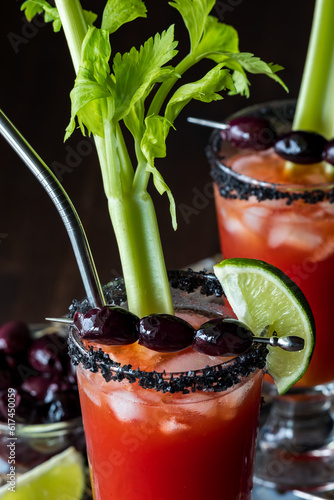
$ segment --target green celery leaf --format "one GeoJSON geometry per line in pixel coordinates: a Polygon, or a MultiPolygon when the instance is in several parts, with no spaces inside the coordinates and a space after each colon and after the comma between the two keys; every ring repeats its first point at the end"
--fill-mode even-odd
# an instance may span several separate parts
{"type": "Polygon", "coordinates": [[[104,85],[107,79],[110,75],[110,71],[109,62],[111,54],[111,49],[108,31],[92,27],[90,27],[87,32],[82,44],[81,66],[89,70],[93,74],[96,81],[102,85],[104,85]]]}
{"type": "Polygon", "coordinates": [[[61,21],[58,12],[57,8],[51,6],[47,1],[43,0],[28,0],[21,5],[21,10],[25,12],[26,17],[30,22],[36,14],[40,14],[44,12],[44,19],[46,23],[51,22],[53,23],[53,28],[54,32],[59,32],[61,28],[61,21]]]}
{"type": "Polygon", "coordinates": [[[117,119],[122,119],[128,112],[135,102],[146,97],[151,90],[154,83],[163,81],[167,79],[174,73],[174,69],[170,66],[161,67],[173,57],[178,52],[174,49],[178,43],[174,41],[174,26],[172,26],[161,34],[156,34],[153,41],[151,37],[138,51],[133,47],[130,52],[123,55],[117,54],[114,59],[113,66],[116,81],[117,107],[117,119]]]}
{"type": "Polygon", "coordinates": [[[72,134],[75,128],[75,117],[77,117],[81,131],[85,136],[85,126],[89,134],[92,133],[104,138],[104,119],[110,120],[113,115],[114,106],[113,105],[114,99],[113,95],[108,88],[97,83],[94,77],[90,71],[81,67],[76,78],[74,87],[70,94],[71,100],[71,117],[69,125],[66,129],[65,140],[72,134]],[[104,111],[109,110],[106,115],[103,113],[102,104],[97,101],[106,98],[109,100],[108,107],[104,106],[104,111]]]}
{"type": "Polygon", "coordinates": [[[96,20],[98,16],[94,13],[91,11],[84,10],[84,14],[86,22],[87,22],[88,26],[92,26],[96,20]]]}
{"type": "Polygon", "coordinates": [[[145,131],[141,143],[141,148],[147,161],[150,165],[154,165],[154,158],[162,158],[166,156],[166,140],[171,124],[166,118],[159,115],[152,115],[145,118],[145,131]]]}
{"type": "Polygon", "coordinates": [[[124,123],[131,133],[135,139],[140,141],[142,137],[144,128],[145,128],[144,123],[144,117],[145,113],[144,100],[140,99],[135,103],[124,118],[124,123]]]}
{"type": "Polygon", "coordinates": [[[237,31],[231,26],[221,23],[216,17],[208,16],[204,28],[203,36],[195,51],[194,56],[198,59],[204,57],[213,51],[216,52],[232,52],[234,53],[239,52],[239,39],[237,31]]]}
{"type": "Polygon", "coordinates": [[[174,39],[174,26],[172,25],[169,29],[161,34],[157,33],[154,38],[148,39],[138,52],[134,47],[129,52],[122,55],[117,53],[113,61],[113,67],[115,79],[115,85],[116,105],[115,118],[119,120],[123,119],[129,112],[132,106],[139,100],[146,97],[151,90],[154,83],[161,82],[171,77],[174,73],[174,68],[169,66],[161,67],[173,58],[177,52],[175,49],[177,43],[174,39]]]}
{"type": "Polygon", "coordinates": [[[215,5],[215,0],[175,0],[168,3],[179,11],[188,30],[191,44],[191,50],[194,51],[200,42],[202,37],[207,18],[207,17],[215,5]]]}
{"type": "Polygon", "coordinates": [[[243,53],[212,53],[206,56],[218,63],[224,61],[226,66],[237,71],[240,71],[240,67],[242,68],[241,73],[244,72],[243,70],[253,74],[263,74],[271,78],[282,85],[287,92],[288,90],[281,78],[275,73],[283,69],[284,67],[270,63],[266,63],[259,58],[250,53],[241,52],[243,53]]]}
{"type": "Polygon", "coordinates": [[[82,62],[78,72],[74,87],[71,93],[71,116],[70,123],[66,130],[65,140],[71,135],[75,128],[75,117],[77,117],[80,128],[84,134],[85,126],[89,134],[92,133],[104,138],[104,119],[110,120],[113,116],[114,110],[114,83],[110,75],[110,70],[108,62],[110,58],[111,51],[108,32],[94,27],[90,27],[86,35],[82,45],[82,62]],[[107,99],[107,102],[98,101],[102,99],[107,99]]]}
{"type": "Polygon", "coordinates": [[[221,69],[225,65],[222,63],[213,68],[201,79],[196,82],[186,84],[178,88],[167,104],[165,115],[168,120],[172,123],[186,104],[192,99],[199,100],[203,102],[210,102],[222,99],[222,96],[216,93],[225,89],[234,90],[234,84],[230,73],[228,69],[221,69]]]}
{"type": "Polygon", "coordinates": [[[108,31],[110,34],[116,31],[119,27],[128,22],[134,20],[139,17],[146,17],[147,10],[142,0],[108,0],[103,13],[102,23],[101,28],[108,31]]]}
{"type": "Polygon", "coordinates": [[[175,201],[170,189],[157,169],[154,164],[154,158],[162,158],[166,156],[166,140],[171,124],[166,118],[158,115],[153,115],[145,118],[145,131],[141,143],[141,148],[147,161],[146,171],[153,173],[153,181],[157,190],[162,196],[166,191],[170,204],[170,210],[173,228],[177,230],[176,212],[175,201]]]}
{"type": "Polygon", "coordinates": [[[237,69],[238,70],[233,71],[232,76],[235,88],[235,90],[231,90],[228,95],[236,95],[238,94],[246,96],[248,98],[250,94],[250,90],[249,89],[250,83],[247,77],[246,73],[241,66],[237,69]]]}
{"type": "MultiPolygon", "coordinates": [[[[38,14],[44,13],[44,19],[46,23],[51,22],[53,23],[53,28],[54,32],[59,32],[62,25],[60,17],[57,9],[51,5],[45,0],[26,0],[21,6],[21,10],[24,10],[27,20],[30,21],[38,14]]],[[[92,25],[95,21],[97,17],[97,15],[89,11],[84,10],[84,14],[88,25],[92,25]]]]}

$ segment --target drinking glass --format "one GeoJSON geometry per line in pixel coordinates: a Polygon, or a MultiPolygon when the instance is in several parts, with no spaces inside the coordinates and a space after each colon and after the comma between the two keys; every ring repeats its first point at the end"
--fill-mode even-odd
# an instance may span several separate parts
{"type": "MultiPolygon", "coordinates": [[[[196,353],[192,348],[173,354],[161,354],[141,347],[136,344],[113,349],[89,342],[82,343],[72,327],[70,335],[70,353],[77,368],[80,395],[91,477],[96,500],[115,498],[119,500],[145,500],[149,499],[170,500],[234,499],[251,500],[253,464],[261,398],[262,379],[266,350],[264,346],[253,346],[246,354],[229,360],[196,353]]],[[[169,274],[176,313],[197,326],[213,317],[231,316],[231,311],[224,302],[220,285],[214,275],[181,271],[169,274]]],[[[126,306],[123,280],[117,280],[108,289],[107,303],[126,306]]]]}
{"type": "MultiPolygon", "coordinates": [[[[221,249],[224,258],[241,257],[260,259],[278,267],[293,279],[302,290],[311,306],[316,322],[316,345],[310,365],[302,379],[286,396],[276,397],[273,384],[265,383],[265,394],[273,406],[265,408],[269,415],[260,431],[255,477],[277,484],[282,488],[300,487],[312,489],[333,484],[334,475],[333,434],[333,419],[331,414],[334,374],[332,355],[334,351],[334,338],[331,325],[331,309],[334,299],[334,286],[332,278],[334,271],[334,183],[333,168],[323,164],[298,166],[293,170],[270,148],[261,151],[235,149],[229,142],[223,140],[220,131],[216,130],[212,133],[207,151],[214,183],[216,210],[221,249]]],[[[271,126],[260,131],[263,141],[272,139],[272,126],[279,135],[290,131],[295,109],[295,101],[277,101],[246,108],[232,117],[251,115],[268,119],[271,126]]]]}
{"type": "MultiPolygon", "coordinates": [[[[80,452],[85,453],[85,443],[81,417],[77,417],[70,420],[60,422],[44,424],[22,424],[16,423],[15,428],[15,467],[17,473],[24,473],[47,460],[71,446],[75,446],[80,452]]],[[[0,473],[5,477],[9,470],[8,460],[9,456],[8,444],[14,434],[8,430],[8,424],[0,423],[0,473]]]]}

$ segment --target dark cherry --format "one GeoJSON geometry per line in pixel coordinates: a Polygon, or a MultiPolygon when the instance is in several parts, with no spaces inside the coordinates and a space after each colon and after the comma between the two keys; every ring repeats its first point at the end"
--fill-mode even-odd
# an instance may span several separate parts
{"type": "Polygon", "coordinates": [[[134,343],[138,340],[137,323],[140,318],[123,308],[115,306],[103,306],[105,307],[92,309],[85,314],[77,312],[74,317],[74,324],[81,338],[98,342],[107,345],[125,345],[134,343]]]}
{"type": "Polygon", "coordinates": [[[30,332],[26,324],[20,321],[11,321],[4,324],[0,327],[0,350],[8,354],[12,355],[22,351],[26,350],[30,341],[30,332]]]}
{"type": "Polygon", "coordinates": [[[13,386],[13,377],[11,371],[7,368],[3,369],[0,369],[0,391],[4,389],[8,389],[8,388],[13,386]]]}
{"type": "Polygon", "coordinates": [[[187,322],[182,319],[172,315],[166,314],[147,315],[141,319],[138,324],[139,336],[139,344],[155,351],[164,353],[180,351],[190,346],[192,343],[195,333],[194,328],[187,322]]]}
{"type": "Polygon", "coordinates": [[[323,160],[329,163],[334,166],[334,139],[330,139],[332,140],[328,141],[327,145],[324,150],[323,155],[323,160]]]}
{"type": "Polygon", "coordinates": [[[44,401],[46,396],[50,389],[54,392],[59,389],[59,385],[58,381],[51,377],[47,375],[38,375],[36,376],[30,377],[22,383],[21,388],[34,397],[41,401],[44,401]]]}
{"type": "Polygon", "coordinates": [[[44,400],[45,403],[48,403],[54,399],[56,393],[64,392],[68,392],[69,391],[76,394],[76,396],[78,399],[77,384],[73,384],[66,378],[60,377],[58,378],[54,378],[51,382],[47,390],[44,400]]]}
{"type": "Polygon", "coordinates": [[[7,391],[1,391],[0,396],[0,410],[1,420],[7,421],[8,415],[8,401],[14,399],[15,411],[14,418],[16,422],[30,424],[35,423],[38,419],[38,413],[37,400],[25,391],[20,388],[15,388],[9,395],[7,391]]]}
{"type": "Polygon", "coordinates": [[[229,356],[240,355],[248,350],[252,343],[252,333],[245,324],[233,319],[219,318],[215,318],[203,324],[197,331],[193,343],[193,349],[201,353],[214,356],[229,356]]]}
{"type": "Polygon", "coordinates": [[[324,148],[327,144],[327,140],[321,135],[317,133],[304,131],[293,131],[278,138],[274,147],[276,153],[284,159],[299,164],[313,164],[322,161],[324,148]]]}
{"type": "Polygon", "coordinates": [[[59,374],[63,372],[63,367],[67,360],[66,344],[66,340],[55,332],[54,334],[46,335],[33,341],[28,353],[28,359],[32,368],[42,373],[59,374]]]}
{"type": "Polygon", "coordinates": [[[81,412],[80,408],[80,404],[78,396],[74,391],[64,391],[60,392],[55,392],[54,397],[48,405],[48,408],[46,416],[44,419],[44,423],[52,423],[72,419],[76,417],[80,416],[81,412]]]}
{"type": "Polygon", "coordinates": [[[268,148],[273,146],[276,135],[275,131],[267,119],[251,116],[243,116],[232,119],[226,123],[231,127],[225,130],[221,130],[221,137],[231,143],[233,147],[244,149],[253,149],[257,151],[268,149],[268,148]]]}

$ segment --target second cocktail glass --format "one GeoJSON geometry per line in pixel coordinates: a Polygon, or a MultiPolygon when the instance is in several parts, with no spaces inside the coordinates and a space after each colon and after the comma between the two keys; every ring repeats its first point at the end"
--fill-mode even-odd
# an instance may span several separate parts
{"type": "MultiPolygon", "coordinates": [[[[284,160],[277,156],[272,148],[263,151],[239,150],[222,140],[220,131],[213,131],[208,152],[214,184],[218,227],[223,258],[246,257],[264,260],[280,268],[300,286],[311,306],[316,321],[317,335],[315,351],[307,372],[290,395],[275,399],[272,411],[262,431],[260,443],[263,453],[260,465],[260,475],[265,479],[289,487],[330,484],[333,480],[333,456],[331,445],[333,441],[333,422],[330,412],[332,383],[334,379],[334,366],[331,359],[334,348],[334,337],[331,330],[331,309],[334,299],[334,286],[331,279],[334,272],[334,179],[333,168],[324,164],[298,166],[292,173],[284,160]],[[310,471],[306,464],[311,464],[310,471]]],[[[294,101],[281,101],[247,108],[233,116],[254,116],[268,119],[278,135],[290,131],[295,109],[294,101]]],[[[263,139],[270,138],[271,129],[262,129],[263,139]]],[[[267,392],[272,393],[274,388],[268,383],[267,392]]]]}
{"type": "MultiPolygon", "coordinates": [[[[265,363],[266,347],[253,347],[244,355],[231,360],[206,356],[190,349],[174,354],[161,354],[142,348],[136,344],[117,349],[103,346],[104,352],[96,345],[90,350],[72,333],[70,349],[74,361],[79,364],[77,369],[82,409],[92,481],[96,500],[114,497],[120,500],[145,500],[150,499],[169,500],[200,500],[204,498],[234,500],[251,500],[253,465],[262,387],[262,369],[265,363]]],[[[231,315],[231,311],[217,295],[223,293],[215,276],[188,272],[170,273],[173,298],[177,313],[197,326],[213,317],[231,315]]],[[[110,303],[124,305],[125,297],[122,279],[109,288],[110,303]]]]}

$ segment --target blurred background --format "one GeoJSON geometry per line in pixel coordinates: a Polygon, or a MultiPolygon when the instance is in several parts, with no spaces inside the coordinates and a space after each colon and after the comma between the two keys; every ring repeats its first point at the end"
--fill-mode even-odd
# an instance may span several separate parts
{"type": "MultiPolygon", "coordinates": [[[[38,18],[31,24],[26,22],[20,9],[21,1],[6,0],[0,3],[0,56],[1,78],[0,82],[1,108],[59,178],[74,204],[86,230],[101,281],[105,283],[122,274],[118,253],[111,227],[96,154],[91,140],[84,138],[77,131],[65,145],[63,139],[70,114],[69,94],[74,82],[74,73],[63,33],[54,34],[51,25],[38,18]]],[[[0,136],[0,323],[14,318],[38,324],[47,316],[64,314],[73,298],[83,298],[84,291],[68,237],[56,210],[41,186],[0,136]]],[[[173,269],[186,267],[219,251],[215,214],[208,165],[204,152],[211,130],[187,123],[186,116],[193,116],[222,121],[226,116],[244,106],[288,97],[278,84],[262,76],[250,75],[251,95],[249,99],[227,96],[224,100],[209,104],[192,101],[176,121],[177,132],[171,130],[167,143],[167,158],[156,163],[175,196],[178,214],[178,230],[174,232],[171,225],[168,200],[151,190],[156,206],[167,267],[173,269]]],[[[280,74],[290,90],[289,98],[297,97],[305,59],[315,0],[218,0],[212,13],[238,30],[240,39],[240,50],[254,53],[265,61],[278,63],[286,68],[280,74]]],[[[146,0],[148,17],[123,26],[112,38],[113,51],[127,52],[134,44],[137,48],[150,36],[174,23],[181,55],[189,49],[188,36],[178,12],[164,0],[146,0]]],[[[85,1],[81,2],[85,9],[102,14],[105,0],[85,1]]],[[[192,79],[200,79],[208,68],[200,64],[191,74],[192,79]]]]}

